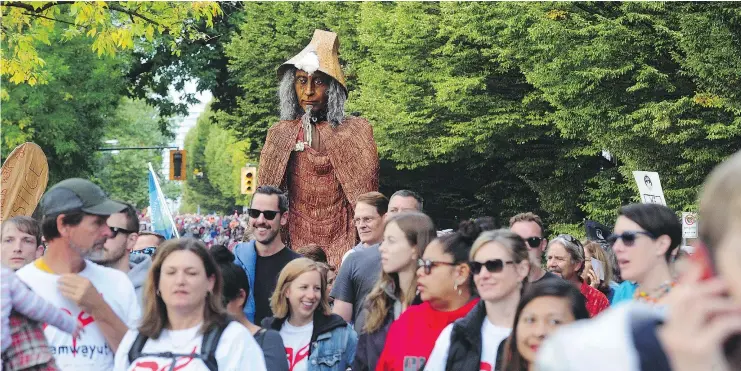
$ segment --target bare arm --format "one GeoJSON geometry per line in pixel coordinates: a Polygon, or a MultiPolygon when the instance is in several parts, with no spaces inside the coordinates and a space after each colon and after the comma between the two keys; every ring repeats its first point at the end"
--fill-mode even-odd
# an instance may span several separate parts
{"type": "Polygon", "coordinates": [[[343,319],[349,323],[352,319],[353,311],[353,305],[354,304],[335,299],[333,309],[333,313],[340,315],[343,319]]]}
{"type": "Polygon", "coordinates": [[[115,352],[128,329],[127,325],[120,319],[88,279],[75,274],[67,274],[59,278],[59,288],[62,295],[70,300],[74,301],[78,306],[86,312],[87,318],[80,318],[83,324],[92,323],[93,319],[105,337],[107,343],[113,352],[115,352]]]}
{"type": "Polygon", "coordinates": [[[117,351],[119,344],[128,330],[127,325],[119,318],[108,304],[101,299],[101,304],[93,310],[93,315],[98,326],[105,338],[107,343],[113,352],[117,351]]]}

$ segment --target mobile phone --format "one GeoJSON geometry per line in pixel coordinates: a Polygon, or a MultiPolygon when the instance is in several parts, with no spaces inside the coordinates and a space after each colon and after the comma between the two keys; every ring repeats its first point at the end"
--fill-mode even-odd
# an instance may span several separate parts
{"type": "Polygon", "coordinates": [[[693,261],[698,262],[703,268],[701,280],[707,280],[716,276],[716,272],[714,262],[708,250],[706,245],[702,242],[698,242],[694,244],[694,253],[690,257],[693,261]]]}

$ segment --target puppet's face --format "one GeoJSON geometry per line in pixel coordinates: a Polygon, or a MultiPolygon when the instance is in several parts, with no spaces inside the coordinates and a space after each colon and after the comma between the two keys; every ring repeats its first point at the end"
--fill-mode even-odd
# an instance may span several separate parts
{"type": "Polygon", "coordinates": [[[295,74],[294,85],[299,104],[305,111],[307,106],[312,105],[312,112],[319,112],[325,110],[327,106],[329,85],[331,77],[319,71],[316,71],[310,75],[306,71],[298,69],[295,74]]]}

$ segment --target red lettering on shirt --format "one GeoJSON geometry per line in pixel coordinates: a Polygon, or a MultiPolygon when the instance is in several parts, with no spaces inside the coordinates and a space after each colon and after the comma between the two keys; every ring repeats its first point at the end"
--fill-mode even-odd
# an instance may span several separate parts
{"type": "Polygon", "coordinates": [[[286,349],[287,358],[289,363],[289,371],[293,371],[294,366],[295,366],[304,359],[308,356],[309,350],[309,343],[307,345],[301,348],[294,354],[293,348],[288,347],[284,348],[286,349]]]}
{"type": "Polygon", "coordinates": [[[133,371],[168,371],[170,370],[175,371],[183,369],[193,361],[197,346],[194,346],[192,351],[189,356],[182,356],[175,359],[176,360],[169,359],[165,361],[155,361],[149,360],[136,362],[134,365],[133,371]]]}
{"type": "MultiPolygon", "coordinates": [[[[76,317],[81,323],[83,329],[94,322],[95,322],[94,316],[88,315],[85,311],[80,311],[76,317]]],[[[76,357],[77,351],[77,338],[73,337],[72,340],[72,353],[73,357],[76,357]]],[[[61,308],[61,310],[72,316],[71,311],[65,308],[61,308]]],[[[47,323],[42,323],[42,329],[45,330],[48,325],[47,323]]],[[[78,336],[82,337],[82,333],[78,336]]]]}
{"type": "Polygon", "coordinates": [[[481,362],[480,365],[480,371],[493,371],[493,369],[492,365],[486,362],[481,362]]]}

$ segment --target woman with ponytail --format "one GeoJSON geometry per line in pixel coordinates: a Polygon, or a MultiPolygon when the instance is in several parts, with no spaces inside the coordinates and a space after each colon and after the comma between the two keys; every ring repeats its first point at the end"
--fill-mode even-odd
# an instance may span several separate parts
{"type": "Polygon", "coordinates": [[[478,226],[471,221],[463,221],[457,232],[439,237],[431,242],[426,248],[422,257],[418,259],[417,280],[417,287],[423,303],[409,308],[390,326],[385,347],[377,364],[376,370],[391,371],[413,371],[422,370],[434,346],[436,340],[445,327],[467,314],[480,301],[475,296],[468,261],[471,246],[480,233],[478,226]]]}
{"type": "Polygon", "coordinates": [[[249,321],[244,313],[244,307],[250,291],[248,278],[244,270],[234,263],[235,258],[232,252],[222,245],[217,245],[210,248],[210,253],[218,265],[222,275],[224,285],[222,293],[223,301],[228,313],[237,321],[248,329],[262,349],[265,361],[266,369],[272,371],[288,371],[288,365],[284,345],[279,332],[262,328],[249,321]]]}
{"type": "Polygon", "coordinates": [[[477,371],[481,369],[498,370],[503,351],[505,340],[511,333],[517,307],[530,269],[527,246],[520,236],[506,229],[483,232],[475,241],[470,252],[469,263],[475,284],[481,300],[465,317],[446,327],[440,334],[424,370],[477,371]]]}

